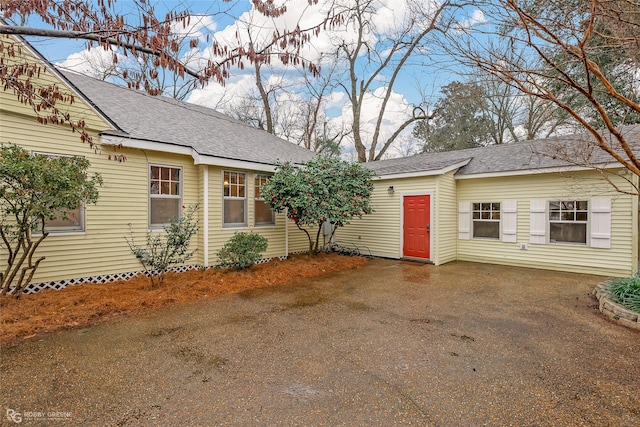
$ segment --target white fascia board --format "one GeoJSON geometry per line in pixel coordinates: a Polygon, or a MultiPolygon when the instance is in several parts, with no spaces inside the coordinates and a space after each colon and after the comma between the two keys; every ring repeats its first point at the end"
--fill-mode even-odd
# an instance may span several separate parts
{"type": "Polygon", "coordinates": [[[150,150],[174,154],[186,155],[192,157],[195,165],[203,165],[216,166],[228,168],[252,170],[255,171],[274,172],[276,166],[272,165],[240,160],[198,154],[192,147],[181,146],[173,144],[164,143],[103,134],[101,137],[101,143],[105,145],[120,145],[126,148],[131,148],[145,150],[150,150]]]}
{"type": "Polygon", "coordinates": [[[598,169],[612,169],[623,168],[622,165],[615,163],[604,163],[600,164],[596,164],[592,167],[576,166],[568,166],[519,170],[509,171],[493,172],[464,175],[456,175],[455,180],[466,179],[472,179],[489,178],[514,176],[531,175],[553,173],[561,173],[583,171],[592,171],[598,169]]]}
{"type": "Polygon", "coordinates": [[[82,93],[50,62],[41,54],[25,39],[19,36],[11,35],[12,38],[22,45],[20,46],[34,57],[39,59],[52,74],[66,84],[71,91],[75,93],[76,97],[82,99],[88,107],[115,130],[118,129],[114,122],[102,112],[96,108],[92,102],[82,93]]]}
{"type": "Polygon", "coordinates": [[[454,170],[456,170],[468,164],[472,159],[468,159],[461,162],[440,169],[424,171],[410,172],[377,176],[372,179],[377,180],[381,180],[398,179],[430,176],[443,175],[454,170]]]}

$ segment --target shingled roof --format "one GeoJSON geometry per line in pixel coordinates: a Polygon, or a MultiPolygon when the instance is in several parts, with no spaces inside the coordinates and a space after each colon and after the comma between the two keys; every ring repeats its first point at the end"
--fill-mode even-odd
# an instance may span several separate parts
{"type": "Polygon", "coordinates": [[[101,132],[104,135],[139,140],[190,148],[200,155],[270,165],[274,165],[281,161],[289,161],[295,163],[303,163],[312,159],[316,156],[308,150],[211,109],[197,105],[159,96],[155,97],[141,91],[137,91],[67,71],[60,70],[64,77],[90,102],[115,125],[118,129],[101,132]]]}
{"type": "MultiPolygon", "coordinates": [[[[616,161],[607,153],[593,145],[593,136],[587,132],[538,140],[437,153],[425,153],[407,157],[373,162],[365,164],[379,176],[385,176],[445,171],[458,165],[459,169],[456,173],[457,177],[497,173],[526,173],[533,170],[539,171],[555,168],[564,168],[583,164],[600,165],[609,163],[616,166],[616,161]],[[576,159],[573,164],[562,159],[568,157],[576,159]],[[564,150],[565,155],[558,150],[564,150]]],[[[623,132],[632,145],[636,154],[640,156],[640,125],[624,126],[623,132]]],[[[610,137],[611,143],[615,147],[615,140],[610,137]]]]}

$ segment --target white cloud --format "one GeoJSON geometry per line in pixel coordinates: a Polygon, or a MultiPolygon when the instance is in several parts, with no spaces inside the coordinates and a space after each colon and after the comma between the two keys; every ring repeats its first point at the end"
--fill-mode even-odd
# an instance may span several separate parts
{"type": "MultiPolygon", "coordinates": [[[[113,61],[114,52],[110,50],[106,50],[101,47],[97,47],[92,49],[78,52],[70,54],[64,61],[54,64],[60,67],[66,69],[95,78],[104,80],[114,72],[117,66],[113,61]]],[[[124,58],[118,55],[119,61],[124,58]]]]}
{"type": "MultiPolygon", "coordinates": [[[[387,104],[381,125],[381,129],[376,148],[376,153],[380,150],[385,141],[399,128],[401,124],[411,117],[413,107],[408,102],[402,94],[392,92],[387,104]]],[[[372,93],[365,94],[363,101],[363,106],[361,114],[361,136],[368,151],[374,134],[378,116],[387,88],[382,87],[377,89],[372,93]]],[[[331,119],[331,123],[333,127],[350,124],[354,118],[351,109],[351,102],[344,104],[341,116],[331,119]]],[[[345,140],[344,149],[347,153],[354,151],[354,143],[351,136],[345,140]]],[[[399,138],[400,141],[410,138],[412,127],[410,126],[404,130],[399,138]]],[[[397,155],[397,150],[389,150],[387,157],[397,155]]]]}
{"type": "Polygon", "coordinates": [[[454,27],[456,31],[461,32],[465,32],[469,30],[475,26],[478,25],[484,24],[488,22],[483,11],[476,9],[471,15],[465,19],[458,22],[454,27]]]}

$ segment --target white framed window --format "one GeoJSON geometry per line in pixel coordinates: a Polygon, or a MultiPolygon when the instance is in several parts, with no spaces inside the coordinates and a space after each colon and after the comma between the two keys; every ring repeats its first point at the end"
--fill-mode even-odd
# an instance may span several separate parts
{"type": "Polygon", "coordinates": [[[247,227],[247,182],[245,173],[232,171],[223,171],[223,226],[228,227],[247,227]]]}
{"type": "MultiPolygon", "coordinates": [[[[52,219],[45,218],[44,225],[44,230],[51,234],[76,233],[81,233],[85,231],[85,208],[83,204],[79,204],[75,209],[62,209],[56,212],[54,218],[52,219]]],[[[40,155],[52,158],[72,158],[72,155],[67,155],[38,152],[33,152],[34,155],[40,155]]],[[[39,230],[40,226],[38,224],[38,229],[33,230],[34,234],[40,234],[42,230],[39,230]]]]}
{"type": "Polygon", "coordinates": [[[589,211],[589,203],[585,200],[561,200],[559,201],[549,201],[548,207],[549,217],[549,243],[566,243],[587,244],[589,211]]]}
{"type": "Polygon", "coordinates": [[[271,210],[270,206],[264,199],[260,191],[261,186],[267,183],[271,176],[263,174],[256,174],[254,177],[254,224],[257,226],[271,226],[275,225],[275,212],[271,210]]]}
{"type": "Polygon", "coordinates": [[[176,220],[180,218],[182,202],[182,168],[173,166],[157,165],[150,165],[149,174],[149,228],[154,229],[163,228],[170,224],[172,220],[176,220]]]}
{"type": "Polygon", "coordinates": [[[500,239],[501,202],[474,202],[472,205],[472,234],[473,238],[492,239],[500,239]]]}

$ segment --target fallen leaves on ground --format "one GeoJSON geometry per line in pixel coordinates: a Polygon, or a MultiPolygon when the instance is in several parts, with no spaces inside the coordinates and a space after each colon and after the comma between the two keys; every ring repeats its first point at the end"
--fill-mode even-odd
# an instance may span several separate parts
{"type": "Polygon", "coordinates": [[[86,325],[110,316],[147,308],[159,307],[202,299],[218,297],[251,289],[280,284],[296,279],[318,276],[326,273],[357,268],[366,264],[366,259],[359,257],[347,257],[334,254],[320,254],[315,256],[295,255],[283,261],[276,259],[243,271],[221,270],[193,270],[182,273],[168,273],[161,287],[152,288],[149,279],[142,275],[130,279],[101,284],[87,284],[70,286],[62,290],[45,290],[34,294],[24,295],[17,299],[10,297],[0,297],[0,322],[2,326],[0,341],[6,343],[19,338],[31,338],[43,332],[86,325]]]}

